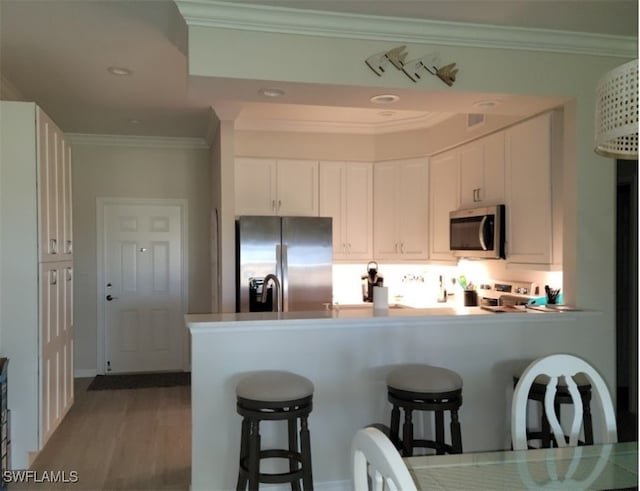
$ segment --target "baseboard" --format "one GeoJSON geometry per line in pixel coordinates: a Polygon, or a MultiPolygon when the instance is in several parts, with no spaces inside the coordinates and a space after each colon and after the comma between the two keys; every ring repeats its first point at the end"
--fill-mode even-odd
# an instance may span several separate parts
{"type": "Polygon", "coordinates": [[[84,378],[95,377],[97,374],[97,369],[78,369],[74,370],[74,377],[77,378],[84,378]]]}

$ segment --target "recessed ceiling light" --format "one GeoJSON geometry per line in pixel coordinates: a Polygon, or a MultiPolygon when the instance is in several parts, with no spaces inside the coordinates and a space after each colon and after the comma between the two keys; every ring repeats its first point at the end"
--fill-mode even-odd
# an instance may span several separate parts
{"type": "Polygon", "coordinates": [[[382,95],[377,95],[370,98],[370,102],[377,104],[388,104],[396,102],[400,99],[398,95],[392,94],[380,94],[382,95]]]}
{"type": "Polygon", "coordinates": [[[487,109],[495,107],[499,105],[499,101],[495,100],[481,100],[474,103],[472,107],[483,109],[487,109]]]}
{"type": "Polygon", "coordinates": [[[137,119],[129,119],[129,123],[133,125],[137,125],[141,124],[141,120],[137,119]]]}
{"type": "Polygon", "coordinates": [[[377,113],[380,116],[385,117],[389,117],[394,115],[396,113],[393,111],[381,111],[377,113]]]}
{"type": "Polygon", "coordinates": [[[263,88],[259,90],[259,94],[264,96],[267,97],[281,97],[285,95],[285,91],[279,88],[263,88]]]}
{"type": "Polygon", "coordinates": [[[118,76],[128,76],[132,74],[133,72],[132,70],[124,67],[111,66],[107,68],[107,71],[113,75],[118,76]]]}

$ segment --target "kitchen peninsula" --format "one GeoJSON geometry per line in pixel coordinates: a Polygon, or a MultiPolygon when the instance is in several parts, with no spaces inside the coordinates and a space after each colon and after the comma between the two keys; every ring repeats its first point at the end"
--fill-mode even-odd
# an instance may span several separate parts
{"type": "MultiPolygon", "coordinates": [[[[195,314],[184,317],[191,336],[192,362],[192,490],[233,489],[237,475],[241,419],[235,409],[235,384],[247,372],[267,369],[290,370],[309,378],[315,385],[313,410],[309,419],[315,487],[326,489],[350,489],[350,442],[357,429],[371,423],[388,423],[391,409],[386,396],[385,375],[394,365],[404,363],[426,363],[449,368],[458,372],[464,380],[463,403],[460,414],[464,451],[481,451],[509,448],[509,435],[512,374],[535,358],[553,352],[571,353],[588,359],[601,373],[610,387],[614,386],[615,365],[613,343],[603,344],[602,314],[596,312],[524,313],[492,314],[477,308],[391,309],[381,312],[366,307],[315,312],[221,314],[195,314]]],[[[285,432],[274,423],[261,426],[263,447],[284,445],[285,432]]]]}

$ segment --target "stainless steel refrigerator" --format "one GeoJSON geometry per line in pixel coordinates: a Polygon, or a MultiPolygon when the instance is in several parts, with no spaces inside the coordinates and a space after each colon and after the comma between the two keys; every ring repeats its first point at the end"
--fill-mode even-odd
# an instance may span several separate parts
{"type": "Polygon", "coordinates": [[[236,297],[236,310],[240,312],[263,311],[277,311],[279,304],[282,311],[302,311],[325,310],[325,304],[332,303],[332,219],[325,217],[295,217],[241,216],[236,223],[237,288],[236,297]],[[266,303],[261,303],[263,288],[267,288],[266,303]],[[273,280],[267,275],[276,275],[277,281],[273,280]],[[269,281],[265,285],[263,280],[267,277],[269,281]]]}

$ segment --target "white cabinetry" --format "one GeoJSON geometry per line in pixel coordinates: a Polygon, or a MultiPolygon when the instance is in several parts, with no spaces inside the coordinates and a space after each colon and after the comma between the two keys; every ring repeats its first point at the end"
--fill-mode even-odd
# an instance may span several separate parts
{"type": "Polygon", "coordinates": [[[459,153],[456,148],[431,158],[429,164],[429,184],[430,248],[429,257],[431,261],[441,261],[454,263],[458,261],[450,251],[449,226],[449,212],[458,209],[459,153]]]}
{"type": "Polygon", "coordinates": [[[318,216],[318,162],[307,160],[284,160],[238,157],[235,161],[235,215],[242,215],[318,216]]]}
{"type": "Polygon", "coordinates": [[[0,147],[0,278],[0,330],[2,355],[11,359],[11,378],[8,397],[9,408],[15,416],[12,420],[12,460],[14,468],[28,468],[29,453],[39,451],[63,418],[73,402],[72,235],[71,212],[71,165],[69,145],[60,129],[33,103],[2,101],[0,105],[0,131],[2,143],[0,147]]]}
{"type": "Polygon", "coordinates": [[[374,258],[380,260],[426,260],[428,255],[428,158],[423,158],[400,160],[374,163],[374,258]]]}
{"type": "Polygon", "coordinates": [[[504,132],[500,132],[467,144],[459,148],[460,168],[460,209],[504,203],[505,191],[505,181],[504,177],[505,165],[504,132]]]}
{"type": "Polygon", "coordinates": [[[560,179],[554,179],[555,174],[560,172],[559,145],[561,140],[556,132],[562,127],[555,120],[561,116],[557,113],[547,113],[512,127],[506,131],[506,231],[507,239],[506,248],[507,262],[512,266],[546,270],[557,269],[561,263],[561,220],[559,206],[555,206],[560,190],[560,179]]]}
{"type": "Polygon", "coordinates": [[[373,233],[372,164],[356,162],[319,162],[319,206],[320,216],[329,216],[333,218],[333,259],[339,261],[368,261],[373,257],[372,242],[373,233]]]}

